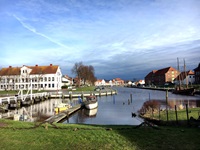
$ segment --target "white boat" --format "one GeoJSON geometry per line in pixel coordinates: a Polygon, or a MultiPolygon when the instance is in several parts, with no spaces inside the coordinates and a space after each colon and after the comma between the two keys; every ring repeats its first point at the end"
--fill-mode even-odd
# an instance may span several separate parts
{"type": "Polygon", "coordinates": [[[97,113],[98,108],[93,108],[95,109],[85,109],[84,112],[87,116],[91,117],[95,117],[97,113]]]}
{"type": "Polygon", "coordinates": [[[98,107],[98,102],[96,96],[89,96],[87,97],[86,98],[86,102],[85,100],[84,104],[87,109],[94,109],[98,107]]]}
{"type": "Polygon", "coordinates": [[[54,107],[54,110],[57,115],[58,113],[66,110],[72,107],[70,106],[72,105],[65,103],[59,103],[58,105],[54,107]]]}

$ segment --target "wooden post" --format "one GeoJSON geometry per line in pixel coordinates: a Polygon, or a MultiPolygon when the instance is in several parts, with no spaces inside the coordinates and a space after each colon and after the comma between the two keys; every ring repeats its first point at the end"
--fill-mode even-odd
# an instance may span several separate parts
{"type": "Polygon", "coordinates": [[[188,127],[189,125],[189,121],[188,108],[188,104],[186,104],[186,109],[187,119],[188,127]]]}
{"type": "Polygon", "coordinates": [[[130,95],[131,102],[132,104],[132,92],[130,95]]]}
{"type": "Polygon", "coordinates": [[[166,109],[167,121],[168,123],[168,88],[166,91],[166,109]]]}
{"type": "Polygon", "coordinates": [[[175,110],[176,120],[176,124],[178,124],[178,119],[177,112],[177,108],[175,104],[175,110]]]}
{"type": "Polygon", "coordinates": [[[160,105],[159,107],[159,121],[160,119],[160,105]]]}

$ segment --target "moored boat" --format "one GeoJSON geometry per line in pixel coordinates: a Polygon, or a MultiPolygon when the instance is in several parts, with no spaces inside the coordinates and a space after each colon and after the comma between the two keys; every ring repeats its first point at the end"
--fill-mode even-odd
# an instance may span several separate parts
{"type": "Polygon", "coordinates": [[[178,89],[176,89],[171,92],[175,94],[188,95],[192,95],[193,96],[195,92],[195,88],[191,88],[181,89],[176,88],[178,89]]]}
{"type": "Polygon", "coordinates": [[[86,101],[84,101],[85,108],[90,109],[94,109],[98,107],[98,102],[96,96],[87,96],[86,99],[86,101]]]}
{"type": "Polygon", "coordinates": [[[97,113],[98,108],[93,108],[95,109],[85,109],[84,112],[87,116],[91,117],[95,117],[97,113]]]}
{"type": "Polygon", "coordinates": [[[72,105],[65,103],[59,103],[58,105],[54,107],[54,112],[57,114],[60,112],[64,111],[72,107],[70,106],[72,105]]]}
{"type": "MultiPolygon", "coordinates": [[[[188,95],[192,95],[192,97],[195,93],[195,88],[191,87],[190,89],[188,86],[188,78],[190,71],[186,72],[186,68],[185,61],[184,59],[184,72],[182,72],[177,76],[176,81],[178,81],[178,86],[176,86],[176,87],[172,92],[172,93],[177,94],[188,95]],[[183,86],[181,82],[183,81],[186,80],[185,88],[184,86],[183,86]]],[[[179,60],[177,57],[178,70],[180,73],[179,66],[179,60]]]]}

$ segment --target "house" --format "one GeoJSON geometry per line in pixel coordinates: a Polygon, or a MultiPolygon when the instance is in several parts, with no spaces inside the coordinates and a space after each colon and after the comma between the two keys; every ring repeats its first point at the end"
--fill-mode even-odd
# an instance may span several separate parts
{"type": "Polygon", "coordinates": [[[70,77],[66,75],[63,75],[62,78],[62,86],[68,86],[73,85],[73,79],[70,77]]]}
{"type": "Polygon", "coordinates": [[[172,67],[166,67],[168,68],[164,68],[159,70],[155,70],[151,71],[149,74],[148,73],[146,77],[145,75],[145,81],[146,85],[163,85],[168,82],[169,82],[173,83],[175,78],[179,75],[179,71],[172,67]]]}
{"type": "Polygon", "coordinates": [[[195,82],[196,84],[200,84],[200,62],[198,66],[198,67],[194,69],[195,78],[195,82]]]}
{"type": "Polygon", "coordinates": [[[26,90],[32,87],[32,89],[37,90],[59,90],[61,89],[62,81],[61,79],[62,75],[60,67],[58,65],[54,65],[50,64],[49,66],[37,66],[39,65],[31,66],[27,66],[23,65],[22,67],[14,67],[10,66],[7,68],[2,68],[0,71],[0,90],[17,90],[22,89],[26,90]]]}
{"type": "Polygon", "coordinates": [[[116,78],[112,80],[113,85],[120,86],[124,86],[124,80],[123,80],[119,78],[116,78]]]}
{"type": "Polygon", "coordinates": [[[186,72],[181,72],[175,79],[175,83],[178,84],[181,82],[181,84],[184,84],[182,85],[186,84],[185,85],[188,84],[193,84],[195,81],[195,76],[193,71],[190,70],[186,72]]]}
{"type": "Polygon", "coordinates": [[[106,83],[104,79],[97,79],[99,80],[95,81],[95,86],[105,86],[105,82],[106,83]]]}
{"type": "Polygon", "coordinates": [[[138,83],[140,85],[144,85],[145,84],[145,80],[139,80],[138,83]]]}

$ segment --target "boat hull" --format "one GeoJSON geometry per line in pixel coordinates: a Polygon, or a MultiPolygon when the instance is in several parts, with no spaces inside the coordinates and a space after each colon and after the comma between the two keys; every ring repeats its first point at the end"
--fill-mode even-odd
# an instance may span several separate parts
{"type": "Polygon", "coordinates": [[[91,101],[93,102],[88,101],[86,102],[85,103],[85,108],[90,109],[94,109],[98,107],[98,102],[96,101],[91,101]]]}
{"type": "Polygon", "coordinates": [[[175,90],[171,92],[175,94],[188,95],[194,95],[195,91],[195,89],[193,88],[188,88],[190,89],[187,89],[175,90]]]}

